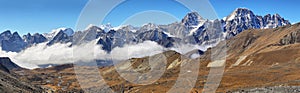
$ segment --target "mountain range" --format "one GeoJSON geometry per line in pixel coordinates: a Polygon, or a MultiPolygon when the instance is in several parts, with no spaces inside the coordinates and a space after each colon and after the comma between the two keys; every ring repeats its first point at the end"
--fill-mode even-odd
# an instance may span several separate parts
{"type": "Polygon", "coordinates": [[[157,25],[152,23],[146,24],[141,27],[135,27],[128,25],[113,28],[113,27],[109,25],[95,26],[90,26],[83,31],[74,31],[70,28],[61,28],[54,30],[51,32],[42,34],[38,33],[32,34],[28,33],[22,37],[16,32],[6,31],[0,34],[0,45],[3,51],[19,52],[36,44],[43,43],[47,43],[48,46],[58,43],[72,43],[72,45],[80,44],[86,42],[97,40],[97,45],[102,45],[102,49],[109,53],[113,48],[118,47],[122,47],[126,44],[136,44],[141,43],[148,40],[156,42],[160,45],[167,48],[175,46],[180,43],[181,44],[207,45],[216,44],[221,41],[232,37],[246,30],[251,29],[263,29],[274,28],[292,24],[288,21],[283,18],[278,14],[273,15],[269,14],[264,16],[255,15],[251,10],[244,8],[237,8],[228,16],[222,19],[210,20],[205,19],[200,16],[197,12],[193,12],[189,13],[183,18],[181,22],[177,22],[166,25],[157,25]]]}

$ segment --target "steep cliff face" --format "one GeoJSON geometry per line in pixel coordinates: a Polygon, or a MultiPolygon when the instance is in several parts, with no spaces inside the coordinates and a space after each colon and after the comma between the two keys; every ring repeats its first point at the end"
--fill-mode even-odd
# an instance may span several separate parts
{"type": "Polygon", "coordinates": [[[30,47],[32,45],[42,43],[47,41],[47,38],[45,37],[41,34],[35,33],[37,34],[31,35],[29,32],[28,34],[23,36],[23,38],[25,42],[26,44],[27,42],[27,46],[30,47]]]}
{"type": "Polygon", "coordinates": [[[262,17],[263,16],[255,15],[251,10],[244,8],[238,8],[234,11],[228,16],[226,18],[224,21],[225,22],[224,31],[228,33],[226,37],[229,38],[235,36],[245,30],[252,29],[262,29],[275,28],[292,24],[287,20],[286,20],[283,18],[278,14],[273,14],[275,15],[268,14],[262,17]]]}
{"type": "Polygon", "coordinates": [[[15,52],[19,52],[25,48],[26,46],[26,44],[22,39],[17,32],[14,32],[12,35],[10,31],[6,31],[0,34],[0,43],[2,50],[10,51],[15,52]]]}
{"type": "Polygon", "coordinates": [[[296,30],[298,31],[291,32],[290,34],[286,35],[280,40],[280,44],[283,45],[287,45],[291,44],[300,43],[300,30],[296,30]]]}

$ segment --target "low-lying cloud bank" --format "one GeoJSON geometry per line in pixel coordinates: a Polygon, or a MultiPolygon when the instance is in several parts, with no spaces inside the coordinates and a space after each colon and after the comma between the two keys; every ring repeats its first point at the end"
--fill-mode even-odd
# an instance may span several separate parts
{"type": "Polygon", "coordinates": [[[51,46],[47,46],[46,43],[44,43],[38,44],[26,49],[23,51],[18,53],[14,52],[10,52],[2,51],[1,46],[0,49],[0,57],[7,57],[11,58],[11,60],[22,67],[30,69],[38,68],[39,66],[37,65],[50,64],[63,64],[77,62],[91,62],[92,60],[99,59],[125,60],[131,58],[139,58],[156,54],[161,53],[164,51],[169,50],[174,50],[178,52],[183,54],[195,49],[205,49],[205,47],[201,47],[194,45],[181,45],[176,47],[178,48],[173,48],[167,49],[152,41],[145,41],[145,42],[133,45],[126,45],[123,47],[117,47],[112,50],[111,53],[107,54],[103,49],[102,51],[102,46],[98,45],[96,45],[96,40],[86,44],[82,44],[77,46],[69,47],[72,43],[62,44],[55,44],[51,46]]]}

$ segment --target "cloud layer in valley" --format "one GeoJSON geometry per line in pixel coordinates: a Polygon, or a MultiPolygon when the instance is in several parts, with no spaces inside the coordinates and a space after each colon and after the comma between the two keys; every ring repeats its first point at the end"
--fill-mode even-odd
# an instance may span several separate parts
{"type": "Polygon", "coordinates": [[[30,69],[38,68],[38,65],[49,64],[63,64],[77,62],[91,62],[92,60],[99,59],[125,60],[131,58],[139,58],[156,54],[161,53],[164,51],[169,50],[174,50],[178,52],[183,54],[196,49],[201,49],[201,47],[193,45],[181,45],[176,48],[167,49],[152,41],[146,41],[142,43],[131,45],[126,45],[123,47],[117,47],[115,48],[108,54],[104,51],[100,45],[96,45],[96,40],[94,40],[94,41],[76,46],[70,47],[71,43],[63,44],[58,43],[51,46],[47,46],[46,43],[43,43],[35,45],[24,50],[18,53],[14,52],[8,52],[2,51],[1,47],[0,50],[0,57],[7,57],[11,58],[11,60],[22,67],[30,69]]]}
{"type": "Polygon", "coordinates": [[[49,64],[63,64],[76,62],[80,61],[81,62],[91,62],[91,60],[112,58],[116,60],[125,60],[131,58],[135,58],[140,57],[149,56],[163,52],[164,48],[155,42],[150,41],[146,41],[142,43],[134,45],[126,45],[123,47],[118,47],[113,49],[110,54],[108,54],[103,50],[102,50],[100,45],[96,45],[96,40],[86,44],[82,44],[78,46],[68,47],[72,44],[71,43],[63,44],[55,44],[51,46],[47,46],[46,43],[43,43],[35,45],[26,49],[25,50],[18,53],[14,52],[10,52],[2,51],[1,47],[0,49],[0,57],[7,57],[11,58],[11,60],[22,67],[31,69],[36,68],[38,68],[38,65],[49,64]],[[75,53],[81,53],[79,54],[73,54],[75,53]]]}

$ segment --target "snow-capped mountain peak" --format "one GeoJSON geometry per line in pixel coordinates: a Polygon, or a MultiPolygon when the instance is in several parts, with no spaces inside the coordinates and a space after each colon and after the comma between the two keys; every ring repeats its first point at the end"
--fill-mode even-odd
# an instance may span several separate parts
{"type": "Polygon", "coordinates": [[[74,34],[74,30],[73,30],[70,28],[63,28],[65,27],[61,28],[54,29],[49,33],[42,34],[46,37],[46,38],[51,39],[54,37],[61,31],[68,35],[68,36],[72,36],[74,34]]]}
{"type": "Polygon", "coordinates": [[[114,27],[110,25],[112,24],[108,23],[104,25],[100,25],[100,28],[106,32],[111,31],[109,30],[114,30],[112,28],[114,27]]]}
{"type": "Polygon", "coordinates": [[[274,28],[290,24],[288,20],[283,19],[279,14],[273,14],[275,15],[268,14],[263,17],[261,16],[255,15],[250,9],[244,8],[238,8],[234,11],[228,17],[227,15],[226,20],[223,20],[225,25],[224,28],[225,32],[227,32],[227,38],[229,38],[238,34],[245,30],[250,29],[261,29],[274,28]]]}
{"type": "Polygon", "coordinates": [[[265,23],[263,28],[265,29],[270,28],[276,28],[277,27],[292,24],[287,20],[286,20],[280,16],[280,15],[276,13],[276,14],[273,15],[269,14],[263,17],[263,19],[265,23]]]}
{"type": "Polygon", "coordinates": [[[69,36],[72,36],[74,33],[73,29],[69,28],[64,29],[66,30],[61,30],[69,36]]]}
{"type": "Polygon", "coordinates": [[[198,25],[193,28],[195,29],[191,29],[189,33],[189,35],[192,35],[197,32],[200,27],[203,26],[204,26],[204,24],[208,21],[200,21],[202,22],[198,23],[198,25]]]}
{"type": "Polygon", "coordinates": [[[135,27],[131,25],[123,25],[116,27],[112,28],[113,30],[118,31],[118,30],[127,31],[135,32],[140,28],[136,27],[135,27]]]}
{"type": "Polygon", "coordinates": [[[105,32],[103,29],[97,26],[93,25],[90,25],[84,30],[89,32],[92,31],[94,33],[98,32],[103,33],[105,32]]]}
{"type": "Polygon", "coordinates": [[[192,13],[188,13],[184,18],[182,21],[182,23],[186,26],[195,26],[199,25],[200,21],[205,20],[205,19],[200,16],[197,12],[190,12],[192,13]]]}
{"type": "Polygon", "coordinates": [[[241,18],[242,17],[250,19],[256,16],[254,14],[250,9],[244,8],[238,8],[234,10],[226,19],[226,21],[228,21],[232,20],[236,18],[241,18]]]}
{"type": "Polygon", "coordinates": [[[145,31],[154,30],[159,27],[155,24],[153,23],[146,23],[148,24],[144,24],[139,30],[143,32],[145,31]]]}

